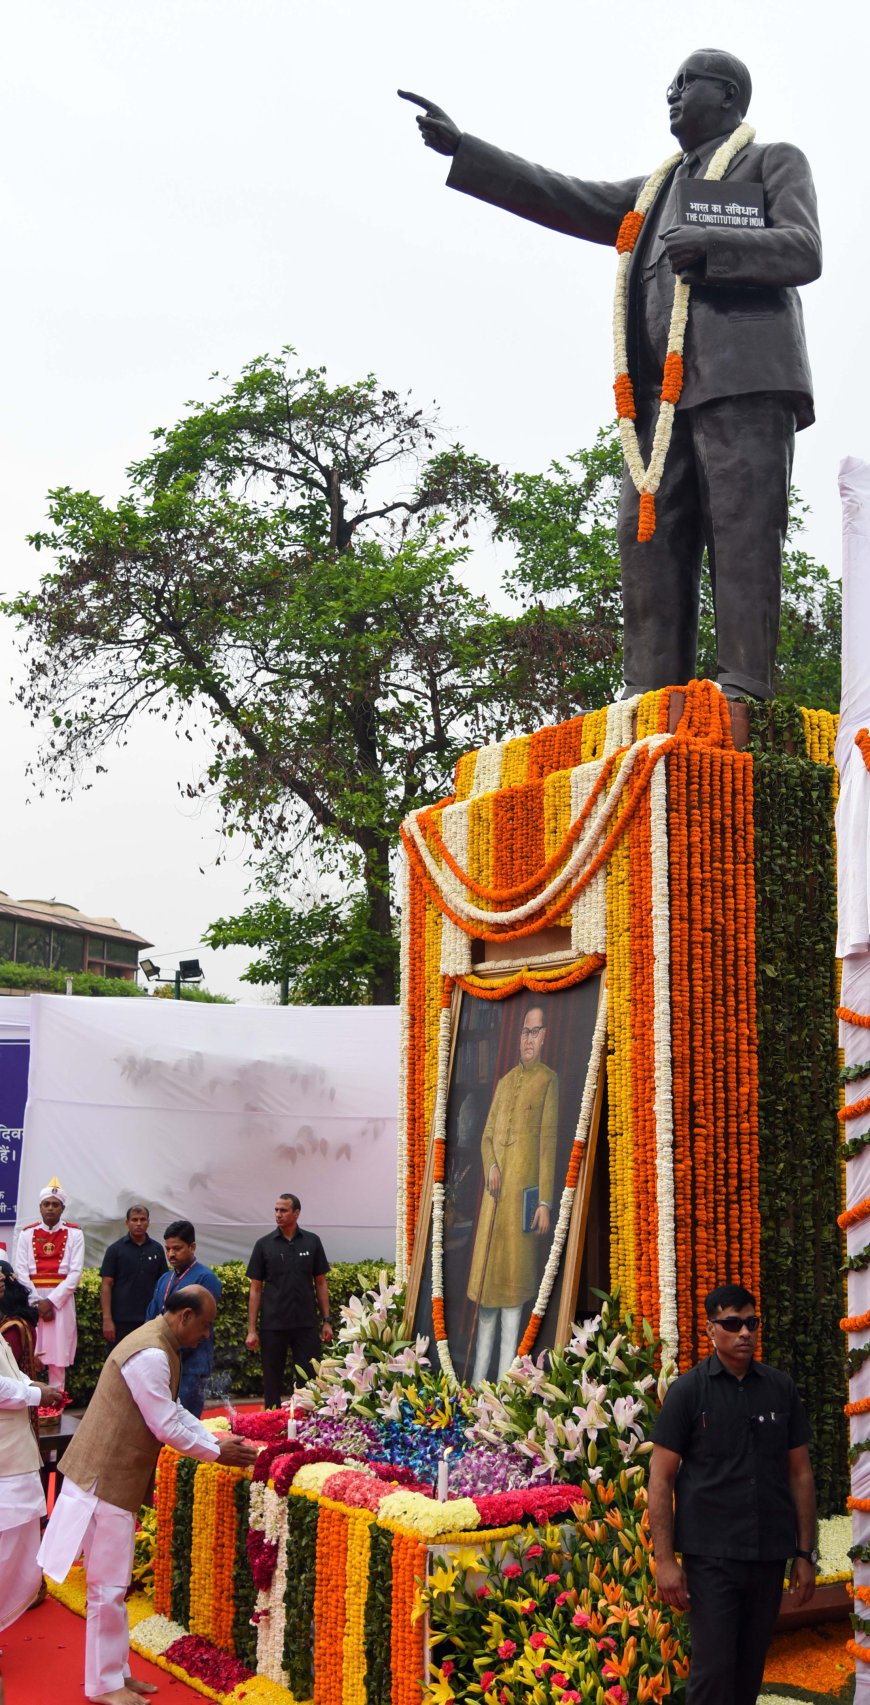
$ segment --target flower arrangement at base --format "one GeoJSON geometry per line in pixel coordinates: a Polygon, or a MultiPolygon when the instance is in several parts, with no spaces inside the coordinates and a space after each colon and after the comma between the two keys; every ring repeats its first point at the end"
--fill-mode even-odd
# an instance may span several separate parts
{"type": "Polygon", "coordinates": [[[610,1705],[678,1698],[688,1670],[681,1620],[656,1603],[644,1467],[624,1469],[613,1482],[584,1483],[577,1524],[528,1528],[503,1547],[470,1545],[432,1570],[422,1597],[430,1616],[431,1673],[424,1699],[442,1705],[449,1699],[482,1699],[488,1705],[521,1705],[603,1698],[610,1705]]]}
{"type": "Polygon", "coordinates": [[[663,1348],[645,1321],[637,1332],[631,1314],[619,1321],[619,1295],[603,1297],[600,1316],[575,1329],[564,1350],[550,1353],[547,1367],[543,1356],[518,1360],[498,1387],[486,1383],[478,1387],[473,1400],[474,1420],[467,1433],[470,1443],[499,1447],[510,1446],[529,1460],[529,1478],[572,1478],[579,1465],[591,1480],[612,1476],[650,1452],[649,1434],[660,1403],[677,1370],[666,1360],[657,1365],[663,1348]]]}

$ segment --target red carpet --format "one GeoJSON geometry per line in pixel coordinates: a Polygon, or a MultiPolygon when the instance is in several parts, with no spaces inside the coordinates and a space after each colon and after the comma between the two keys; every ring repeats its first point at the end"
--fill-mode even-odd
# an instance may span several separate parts
{"type": "MultiPolygon", "coordinates": [[[[0,1636],[3,1657],[0,1661],[5,1687],[6,1705],[83,1705],[84,1646],[85,1620],[48,1597],[40,1607],[29,1611],[0,1636]]],[[[132,1652],[131,1669],[136,1678],[155,1683],[161,1689],[154,1699],[185,1705],[195,1700],[202,1705],[202,1696],[132,1652]]]]}

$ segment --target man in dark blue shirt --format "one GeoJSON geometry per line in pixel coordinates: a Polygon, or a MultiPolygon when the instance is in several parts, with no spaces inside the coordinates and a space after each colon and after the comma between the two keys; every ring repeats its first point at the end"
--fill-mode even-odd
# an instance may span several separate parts
{"type": "Polygon", "coordinates": [[[815,1585],[815,1490],[808,1448],[810,1429],[801,1400],[790,1375],[754,1360],[759,1322],[754,1296],[741,1285],[723,1285],[706,1297],[707,1333],[714,1351],[670,1387],[654,1428],[649,1507],[659,1597],[674,1609],[688,1611],[692,1645],[692,1660],[687,1700],[693,1705],[755,1705],[762,1681],[765,1658],[780,1607],[787,1560],[793,1559],[789,1586],[801,1606],[812,1597],[815,1585]]]}
{"type": "Polygon", "coordinates": [[[101,1267],[101,1287],[100,1291],[103,1337],[110,1346],[121,1341],[144,1323],[156,1282],[166,1271],[166,1261],[162,1245],[149,1235],[150,1214],[147,1207],[137,1204],[128,1208],[126,1215],[127,1234],[107,1247],[101,1267]]]}
{"type": "Polygon", "coordinates": [[[318,1235],[303,1230],[298,1224],[301,1202],[293,1193],[281,1193],[275,1203],[276,1229],[256,1242],[246,1271],[251,1281],[248,1309],[249,1328],[245,1345],[253,1351],[261,1346],[265,1408],[280,1406],[287,1359],[308,1378],[321,1351],[321,1342],[332,1342],[327,1276],[330,1267],[318,1235]]]}
{"type": "MultiPolygon", "coordinates": [[[[221,1282],[211,1269],[196,1259],[196,1235],[194,1225],[185,1219],[171,1222],[164,1232],[165,1253],[171,1270],[158,1281],[145,1318],[150,1320],[163,1312],[167,1298],[179,1287],[196,1284],[205,1287],[218,1301],[222,1289],[221,1282]]],[[[192,1350],[181,1350],[181,1379],[178,1397],[183,1406],[199,1419],[204,1405],[205,1387],[212,1370],[214,1359],[214,1329],[212,1325],[207,1336],[192,1350]]]]}

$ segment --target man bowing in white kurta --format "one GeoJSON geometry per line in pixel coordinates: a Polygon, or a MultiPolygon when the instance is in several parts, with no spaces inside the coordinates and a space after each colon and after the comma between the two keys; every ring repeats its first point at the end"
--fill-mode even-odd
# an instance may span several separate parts
{"type": "Polygon", "coordinates": [[[57,1178],[52,1178],[40,1195],[41,1220],[23,1228],[18,1238],[15,1261],[16,1275],[27,1288],[39,1312],[36,1340],[36,1354],[47,1368],[50,1383],[63,1389],[67,1370],[74,1362],[77,1344],[75,1293],[80,1283],[84,1264],[84,1237],[80,1228],[64,1219],[66,1196],[57,1178]]]}
{"type": "Polygon", "coordinates": [[[174,1291],[166,1300],[164,1313],[127,1336],[108,1356],[90,1404],[64,1457],[64,1482],[38,1554],[43,1571],[55,1581],[62,1581],[83,1549],[87,1579],[85,1690],[87,1699],[109,1705],[136,1705],[137,1695],[153,1692],[153,1687],[132,1677],[129,1668],[129,1628],[125,1597],[132,1571],[137,1513],[150,1492],[162,1443],[199,1460],[246,1467],[256,1459],[256,1446],[229,1434],[219,1441],[177,1401],[181,1349],[194,1349],[205,1337],[216,1316],[216,1300],[203,1286],[191,1285],[174,1291]]]}

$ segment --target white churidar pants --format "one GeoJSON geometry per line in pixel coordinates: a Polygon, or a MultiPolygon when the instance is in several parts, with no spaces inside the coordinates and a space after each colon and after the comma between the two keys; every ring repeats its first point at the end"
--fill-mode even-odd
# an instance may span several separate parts
{"type": "Polygon", "coordinates": [[[38,1554],[42,1568],[53,1580],[62,1581],[82,1550],[87,1574],[87,1610],[85,1667],[85,1694],[92,1699],[123,1687],[129,1674],[129,1625],[125,1597],[131,1577],[135,1542],[135,1519],[133,1514],[102,1500],[65,1480],[38,1554]]]}
{"type": "Polygon", "coordinates": [[[37,1515],[26,1521],[0,1531],[0,1631],[6,1628],[20,1616],[34,1600],[42,1584],[42,1573],[37,1561],[40,1538],[40,1521],[37,1515]]]}
{"type": "Polygon", "coordinates": [[[493,1350],[497,1319],[501,1316],[501,1325],[497,1380],[502,1379],[515,1358],[520,1336],[520,1325],[522,1308],[522,1304],[511,1307],[497,1308],[481,1307],[479,1311],[476,1349],[472,1383],[477,1384],[486,1379],[493,1350]]]}
{"type": "Polygon", "coordinates": [[[45,1513],[45,1503],[39,1472],[32,1471],[10,1476],[0,1476],[0,1630],[6,1629],[32,1602],[40,1589],[42,1578],[37,1556],[40,1540],[40,1519],[45,1513]]]}

